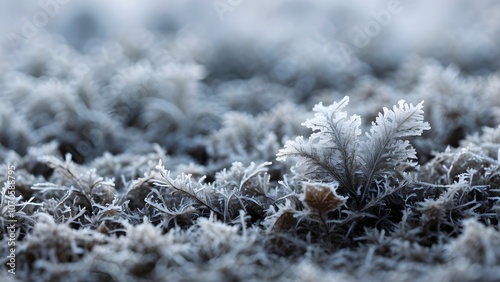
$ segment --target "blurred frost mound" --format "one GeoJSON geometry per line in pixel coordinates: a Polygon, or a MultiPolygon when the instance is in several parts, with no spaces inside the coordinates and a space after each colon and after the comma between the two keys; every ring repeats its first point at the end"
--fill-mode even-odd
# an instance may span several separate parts
{"type": "MultiPolygon", "coordinates": [[[[347,94],[353,97],[353,107],[362,107],[373,116],[381,106],[411,96],[417,100],[426,99],[434,129],[416,146],[425,160],[433,150],[440,150],[459,141],[482,126],[493,125],[499,118],[497,91],[500,54],[500,24],[496,20],[500,7],[494,0],[473,4],[466,1],[373,1],[367,4],[362,1],[247,1],[243,0],[195,1],[78,1],[44,0],[36,3],[29,1],[2,2],[2,48],[0,52],[0,84],[6,107],[17,114],[11,119],[17,124],[2,127],[1,150],[13,149],[24,154],[28,146],[54,141],[60,143],[62,153],[70,152],[80,162],[93,159],[105,152],[142,151],[151,143],[158,143],[171,153],[192,157],[201,162],[213,161],[220,168],[236,160],[253,162],[254,153],[214,152],[214,144],[221,134],[216,131],[228,126],[224,116],[234,111],[256,115],[262,112],[271,112],[283,103],[297,104],[302,112],[319,101],[330,102],[347,94]],[[455,104],[447,103],[450,96],[462,98],[455,104]]],[[[284,136],[295,136],[300,130],[280,130],[275,139],[282,146],[284,136]]],[[[260,156],[265,160],[272,160],[270,156],[260,156]]]]}

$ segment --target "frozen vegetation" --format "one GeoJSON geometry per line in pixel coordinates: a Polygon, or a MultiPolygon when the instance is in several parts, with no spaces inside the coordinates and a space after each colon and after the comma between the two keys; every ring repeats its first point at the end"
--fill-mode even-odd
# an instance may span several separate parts
{"type": "Polygon", "coordinates": [[[478,1],[361,1],[294,0],[138,1],[86,1],[7,1],[0,5],[0,177],[3,182],[0,205],[0,261],[3,281],[500,281],[500,2],[492,0],[478,1]]]}

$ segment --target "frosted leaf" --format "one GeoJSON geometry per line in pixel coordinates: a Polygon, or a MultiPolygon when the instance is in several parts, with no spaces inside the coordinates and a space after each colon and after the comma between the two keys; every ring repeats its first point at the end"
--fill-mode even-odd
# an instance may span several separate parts
{"type": "Polygon", "coordinates": [[[416,159],[416,152],[408,141],[399,140],[399,138],[421,135],[424,130],[430,129],[430,125],[426,122],[424,122],[423,101],[415,106],[408,104],[403,100],[399,100],[398,105],[391,110],[387,108],[383,108],[383,113],[379,113],[368,134],[366,132],[367,140],[361,143],[361,152],[360,156],[363,166],[363,172],[367,180],[366,185],[369,185],[376,176],[381,176],[386,175],[392,172],[394,167],[401,163],[410,160],[416,159]],[[390,171],[385,169],[390,167],[390,171]]]}
{"type": "Polygon", "coordinates": [[[283,149],[278,152],[277,159],[283,161],[290,157],[294,157],[298,159],[298,165],[306,164],[311,168],[305,173],[312,174],[325,178],[338,181],[342,186],[347,188],[351,191],[355,191],[355,186],[353,180],[358,169],[358,165],[355,159],[358,142],[358,137],[361,133],[361,120],[360,116],[354,115],[348,117],[346,112],[341,110],[346,106],[349,101],[349,97],[345,96],[339,103],[335,102],[331,105],[326,107],[319,103],[313,109],[316,113],[314,118],[306,120],[303,125],[315,131],[306,142],[301,136],[297,137],[295,141],[288,141],[283,149]]]}
{"type": "Polygon", "coordinates": [[[316,113],[314,118],[306,120],[303,125],[314,131],[306,141],[301,135],[293,141],[287,141],[283,149],[278,152],[277,157],[278,161],[284,161],[291,157],[297,159],[296,170],[303,178],[327,182],[338,181],[341,191],[356,199],[361,195],[362,199],[374,180],[396,174],[398,168],[415,166],[416,152],[408,140],[401,140],[405,137],[421,135],[424,130],[430,129],[429,123],[423,121],[423,101],[415,106],[402,100],[393,109],[383,108],[383,112],[378,115],[369,132],[365,133],[364,140],[360,140],[361,130],[361,117],[356,115],[349,116],[342,110],[347,104],[350,99],[346,96],[339,102],[326,107],[319,103],[313,109],[316,113]]]}

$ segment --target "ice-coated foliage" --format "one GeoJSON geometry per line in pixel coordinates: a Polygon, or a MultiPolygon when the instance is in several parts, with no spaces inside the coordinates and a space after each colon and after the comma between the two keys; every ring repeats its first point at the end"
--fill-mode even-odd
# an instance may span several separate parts
{"type": "Polygon", "coordinates": [[[278,153],[278,160],[285,160],[289,157],[298,157],[300,160],[299,165],[303,163],[308,167],[301,167],[305,174],[316,174],[315,178],[323,179],[330,177],[341,183],[342,187],[348,191],[356,191],[356,184],[351,182],[355,179],[358,172],[359,162],[356,155],[356,151],[358,148],[358,137],[361,133],[360,127],[361,123],[360,117],[355,115],[347,118],[347,113],[341,110],[347,105],[350,98],[346,97],[338,103],[334,103],[328,107],[324,107],[321,103],[315,106],[312,110],[316,111],[315,118],[306,120],[303,125],[313,130],[313,132],[308,141],[304,141],[303,137],[299,136],[295,141],[289,141],[285,144],[285,148],[278,153]]]}
{"type": "Polygon", "coordinates": [[[410,105],[401,100],[392,110],[384,108],[383,113],[379,113],[369,132],[366,133],[365,140],[360,139],[361,131],[361,118],[357,115],[348,116],[343,110],[350,98],[346,96],[339,102],[326,107],[320,103],[313,108],[316,113],[314,119],[309,119],[302,124],[314,131],[306,142],[302,137],[297,137],[295,141],[288,141],[285,146],[277,155],[279,160],[285,161],[289,157],[299,158],[298,169],[307,178],[324,181],[329,179],[339,182],[343,192],[355,199],[363,200],[373,181],[395,176],[411,166],[415,166],[416,152],[408,141],[401,138],[420,135],[424,130],[430,129],[429,123],[423,121],[423,101],[416,106],[410,105]]]}

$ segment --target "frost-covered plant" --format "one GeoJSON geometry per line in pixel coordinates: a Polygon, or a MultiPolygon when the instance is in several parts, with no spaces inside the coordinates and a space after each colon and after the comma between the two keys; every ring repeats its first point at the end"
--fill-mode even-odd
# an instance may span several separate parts
{"type": "Polygon", "coordinates": [[[498,170],[499,128],[485,128],[482,135],[475,134],[467,137],[458,148],[449,148],[438,154],[426,164],[421,167],[416,178],[416,182],[423,187],[414,190],[414,199],[421,199],[416,202],[416,215],[420,217],[420,224],[423,228],[420,238],[427,237],[433,239],[444,240],[450,236],[458,234],[461,230],[455,223],[465,218],[475,218],[488,225],[497,224],[498,201],[500,194],[498,188],[500,184],[498,170]]]}
{"type": "Polygon", "coordinates": [[[499,167],[500,131],[500,127],[495,128],[483,127],[483,132],[481,135],[477,134],[467,136],[466,139],[462,140],[458,148],[453,148],[449,147],[443,152],[438,153],[435,157],[426,164],[420,168],[419,179],[429,183],[440,184],[451,184],[465,174],[472,185],[488,185],[497,188],[500,184],[500,176],[498,172],[499,167]]]}
{"type": "Polygon", "coordinates": [[[406,137],[417,136],[431,127],[423,119],[423,101],[415,106],[401,101],[392,109],[384,108],[362,140],[361,137],[361,118],[357,115],[348,116],[342,109],[347,105],[350,97],[346,97],[339,102],[326,107],[320,103],[314,107],[315,116],[302,124],[314,131],[306,141],[301,135],[293,141],[288,141],[285,146],[277,155],[279,160],[284,161],[291,157],[299,160],[294,168],[295,177],[306,181],[301,185],[303,192],[302,200],[307,208],[304,212],[298,212],[296,216],[305,223],[300,228],[316,229],[308,223],[318,222],[321,227],[316,235],[326,234],[326,241],[332,242],[331,232],[337,230],[336,238],[339,232],[347,232],[341,241],[348,242],[350,234],[359,232],[359,226],[367,224],[384,228],[390,228],[393,220],[400,217],[399,212],[404,209],[404,195],[401,191],[407,184],[403,176],[408,170],[416,168],[416,153],[406,137]],[[348,208],[345,210],[339,209],[344,202],[348,208]],[[371,219],[365,222],[359,220],[363,217],[371,219]],[[332,212],[337,209],[338,210],[333,217],[332,212]]]}
{"type": "Polygon", "coordinates": [[[402,100],[392,109],[384,108],[383,113],[379,113],[369,132],[365,133],[365,139],[358,138],[361,134],[361,118],[357,115],[348,116],[346,112],[342,110],[348,103],[350,97],[346,97],[339,102],[326,107],[320,103],[314,107],[315,117],[306,121],[303,125],[314,130],[308,140],[300,136],[293,141],[288,141],[283,149],[277,154],[278,160],[284,161],[290,157],[298,159],[296,170],[302,178],[328,182],[335,181],[339,183],[340,193],[347,195],[360,204],[366,200],[365,196],[371,192],[372,187],[377,181],[389,179],[395,180],[410,167],[415,167],[416,152],[408,141],[403,139],[407,137],[420,135],[424,130],[430,129],[429,123],[423,121],[423,101],[415,106],[406,103],[402,100]]]}
{"type": "Polygon", "coordinates": [[[239,216],[241,211],[249,215],[252,221],[258,221],[264,218],[264,211],[282,195],[269,187],[270,176],[267,172],[267,166],[271,163],[263,163],[259,165],[252,163],[246,168],[241,163],[235,162],[229,170],[224,170],[216,174],[214,183],[205,183],[205,176],[193,182],[191,175],[181,174],[176,177],[172,176],[170,171],[166,170],[160,162],[157,168],[159,173],[152,181],[156,189],[151,192],[145,200],[150,206],[168,217],[174,216],[176,212],[182,211],[192,213],[194,217],[214,215],[225,222],[231,222],[239,216]],[[192,207],[196,209],[196,213],[193,213],[192,207]]]}

